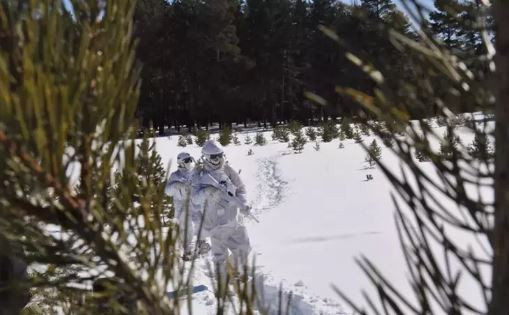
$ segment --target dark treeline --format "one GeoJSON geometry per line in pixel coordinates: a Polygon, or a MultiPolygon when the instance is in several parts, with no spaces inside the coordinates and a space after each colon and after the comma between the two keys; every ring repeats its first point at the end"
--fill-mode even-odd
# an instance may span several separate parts
{"type": "MultiPolygon", "coordinates": [[[[168,2],[164,0],[139,0],[136,15],[136,32],[140,40],[138,56],[143,63],[142,88],[138,114],[144,126],[152,125],[162,132],[167,126],[200,126],[207,128],[210,123],[217,122],[221,124],[256,122],[266,125],[295,119],[305,123],[330,117],[353,115],[357,110],[355,102],[335,92],[335,86],[351,87],[369,93],[375,84],[344,54],[349,51],[360,57],[369,56],[369,61],[387,77],[391,76],[411,80],[416,75],[409,66],[408,57],[389,42],[386,32],[391,28],[412,38],[411,24],[391,0],[363,0],[354,6],[331,0],[316,0],[311,2],[299,0],[179,0],[168,2]],[[337,33],[341,41],[341,45],[328,38],[321,29],[322,25],[337,33]]],[[[475,8],[473,4],[462,4],[448,0],[436,0],[436,11],[430,14],[430,30],[448,46],[474,53],[480,51],[473,20],[471,30],[456,27],[458,19],[467,20],[475,8]]],[[[428,108],[412,115],[433,114],[433,105],[431,101],[428,108]]],[[[399,86],[393,86],[394,92],[400,92],[399,86]]],[[[437,82],[437,94],[441,90],[437,82]]]]}

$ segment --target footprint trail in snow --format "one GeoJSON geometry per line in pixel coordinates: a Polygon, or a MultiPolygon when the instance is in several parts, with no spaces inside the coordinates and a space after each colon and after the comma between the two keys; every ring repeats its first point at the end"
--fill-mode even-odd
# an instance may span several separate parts
{"type": "Polygon", "coordinates": [[[275,208],[284,198],[284,189],[288,183],[281,178],[278,171],[276,157],[272,158],[265,158],[257,160],[258,165],[257,180],[258,178],[257,195],[254,203],[254,207],[253,211],[255,215],[259,214],[264,211],[275,208]]]}

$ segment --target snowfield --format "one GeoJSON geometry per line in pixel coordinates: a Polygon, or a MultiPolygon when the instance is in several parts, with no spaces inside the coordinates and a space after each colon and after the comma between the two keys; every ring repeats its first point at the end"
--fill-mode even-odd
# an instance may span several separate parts
{"type": "MultiPolygon", "coordinates": [[[[344,140],[344,148],[338,148],[339,139],[327,143],[320,143],[320,151],[315,151],[313,143],[307,143],[302,153],[294,154],[287,144],[271,141],[271,132],[265,131],[264,135],[268,142],[265,146],[247,145],[229,145],[225,147],[226,157],[232,167],[239,172],[248,190],[248,196],[259,223],[246,218],[244,223],[247,225],[258,273],[265,278],[265,299],[277,306],[276,302],[280,283],[286,295],[292,294],[291,314],[353,314],[344,304],[340,303],[332,285],[347,293],[354,301],[363,302],[361,290],[365,289],[372,296],[376,295],[368,280],[354,260],[362,255],[372,260],[383,274],[398,288],[410,293],[410,288],[407,282],[407,273],[394,222],[394,206],[390,198],[391,186],[379,169],[367,169],[364,159],[366,154],[360,145],[352,140],[344,140]],[[366,180],[366,174],[371,174],[374,180],[366,180]],[[248,155],[248,149],[254,150],[254,155],[248,155]]],[[[193,295],[193,314],[215,314],[216,307],[211,284],[207,274],[207,259],[198,259],[193,284],[206,284],[210,290],[193,295]]],[[[201,156],[199,147],[194,144],[184,148],[177,146],[178,136],[156,138],[156,147],[164,163],[175,159],[178,152],[187,151],[197,159],[201,156]]],[[[380,142],[383,162],[396,168],[400,163],[380,142]]],[[[474,136],[466,133],[462,139],[464,143],[470,143],[474,136]]],[[[478,290],[471,293],[473,299],[480,299],[478,290]]],[[[238,133],[239,139],[243,144],[246,133],[238,133]]],[[[374,137],[364,137],[364,144],[369,144],[374,137]]],[[[171,172],[176,169],[175,163],[171,163],[171,172]]],[[[423,167],[431,167],[429,163],[422,163],[423,167]]],[[[250,136],[254,138],[255,133],[251,131],[250,136]]]]}

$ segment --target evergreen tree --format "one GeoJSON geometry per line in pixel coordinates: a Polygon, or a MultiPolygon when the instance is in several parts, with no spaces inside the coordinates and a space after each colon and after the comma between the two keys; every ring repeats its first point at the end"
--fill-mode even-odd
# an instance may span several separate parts
{"type": "Polygon", "coordinates": [[[277,140],[281,142],[285,143],[290,141],[290,132],[288,128],[278,126],[273,129],[272,139],[275,140],[277,140]]]}
{"type": "Polygon", "coordinates": [[[303,126],[302,125],[300,122],[293,120],[288,124],[288,128],[291,133],[296,136],[301,130],[303,126]]]}
{"type": "Polygon", "coordinates": [[[362,135],[369,136],[371,135],[369,127],[366,123],[360,123],[359,126],[360,132],[361,130],[362,135]]]}
{"type": "Polygon", "coordinates": [[[184,275],[178,270],[175,252],[176,229],[173,225],[163,226],[159,219],[166,215],[168,204],[162,197],[165,179],[160,159],[145,140],[139,148],[134,138],[134,116],[139,93],[139,70],[135,56],[135,42],[132,38],[135,1],[125,0],[73,2],[72,12],[64,7],[62,1],[29,1],[23,2],[3,1],[0,5],[0,66],[0,104],[0,251],[1,313],[18,314],[20,303],[13,309],[10,304],[18,300],[11,286],[5,287],[5,276],[19,278],[11,279],[17,286],[32,289],[42,314],[99,314],[100,299],[107,300],[107,314],[172,314],[179,311],[172,303],[160,303],[167,299],[165,283],[184,283],[184,275]],[[4,254],[34,266],[29,277],[5,267],[4,254]],[[91,283],[98,283],[106,275],[114,286],[102,291],[100,297],[93,293],[91,283]],[[129,297],[130,306],[119,304],[119,297],[129,297]],[[120,186],[115,181],[115,170],[123,180],[120,186]],[[25,253],[17,253],[16,247],[25,253]]]}
{"type": "Polygon", "coordinates": [[[476,132],[475,137],[468,149],[469,154],[473,157],[482,161],[488,161],[494,157],[494,150],[486,134],[481,132],[476,132]]]}
{"type": "Polygon", "coordinates": [[[355,139],[355,143],[359,143],[363,142],[363,139],[359,131],[357,130],[355,130],[353,136],[354,141],[355,139]]]}
{"type": "Polygon", "coordinates": [[[245,138],[244,139],[244,144],[248,145],[252,144],[252,140],[249,134],[246,134],[245,138]]]}
{"type": "Polygon", "coordinates": [[[232,139],[232,130],[228,127],[222,128],[219,134],[219,138],[218,140],[221,145],[226,146],[231,143],[232,139]]]}
{"type": "Polygon", "coordinates": [[[449,48],[458,48],[461,46],[460,41],[459,31],[461,23],[461,14],[465,7],[457,0],[435,0],[434,4],[435,10],[429,14],[431,29],[444,43],[449,48]]]}
{"type": "Polygon", "coordinates": [[[325,142],[329,142],[333,140],[333,139],[337,137],[339,132],[338,129],[333,121],[328,121],[324,123],[323,123],[321,127],[321,131],[322,141],[325,142]]]}
{"type": "Polygon", "coordinates": [[[255,145],[259,145],[262,146],[266,144],[266,140],[263,134],[264,133],[259,132],[257,134],[256,132],[255,141],[255,145]]]}
{"type": "Polygon", "coordinates": [[[313,127],[310,127],[306,128],[306,135],[309,139],[311,141],[315,141],[317,137],[317,133],[315,129],[313,127]]]}
{"type": "Polygon", "coordinates": [[[240,145],[241,143],[239,139],[237,134],[235,132],[232,136],[232,140],[235,145],[240,145]]]}
{"type": "Polygon", "coordinates": [[[304,147],[307,142],[307,141],[301,129],[300,131],[296,133],[294,138],[291,143],[291,147],[292,147],[295,153],[301,153],[304,148],[304,147]]]}
{"type": "Polygon", "coordinates": [[[348,120],[349,119],[343,118],[340,125],[340,129],[341,131],[347,139],[353,139],[354,135],[353,131],[348,120]]]}
{"type": "Polygon", "coordinates": [[[186,147],[188,143],[185,136],[181,135],[182,136],[179,136],[177,143],[178,146],[182,147],[186,147]]]}
{"type": "Polygon", "coordinates": [[[450,128],[445,133],[443,137],[442,141],[440,145],[440,154],[443,159],[448,160],[452,160],[458,153],[458,145],[460,144],[460,140],[459,136],[455,135],[454,131],[450,128]]]}
{"type": "Polygon", "coordinates": [[[195,142],[198,146],[202,147],[207,140],[209,139],[209,135],[207,131],[200,128],[199,128],[195,131],[195,135],[196,137],[195,142]]]}
{"type": "Polygon", "coordinates": [[[381,149],[377,143],[376,140],[373,140],[368,148],[367,153],[365,160],[368,164],[371,169],[376,163],[378,161],[381,159],[381,153],[382,153],[381,149]]]}

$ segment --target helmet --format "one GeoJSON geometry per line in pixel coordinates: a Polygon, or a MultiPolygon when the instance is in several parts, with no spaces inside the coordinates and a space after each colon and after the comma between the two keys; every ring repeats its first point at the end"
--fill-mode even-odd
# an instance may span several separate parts
{"type": "Polygon", "coordinates": [[[178,154],[177,159],[177,164],[179,168],[183,168],[189,170],[191,170],[192,169],[194,160],[189,153],[185,152],[182,152],[178,154]]]}
{"type": "Polygon", "coordinates": [[[208,140],[202,148],[202,153],[204,162],[206,166],[213,169],[217,169],[223,166],[225,161],[223,148],[220,144],[213,140],[208,140]]]}

